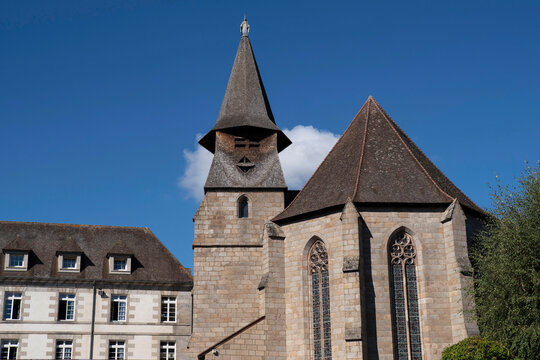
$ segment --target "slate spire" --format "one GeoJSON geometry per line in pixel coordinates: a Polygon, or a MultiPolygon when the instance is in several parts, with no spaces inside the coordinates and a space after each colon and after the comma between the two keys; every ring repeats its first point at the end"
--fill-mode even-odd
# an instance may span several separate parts
{"type": "Polygon", "coordinates": [[[229,80],[218,117],[215,125],[198,143],[213,153],[215,152],[215,131],[222,131],[243,136],[247,133],[252,132],[263,134],[277,133],[278,151],[282,150],[292,143],[276,124],[274,118],[256,62],[248,35],[250,26],[245,18],[240,27],[241,38],[229,80]]]}

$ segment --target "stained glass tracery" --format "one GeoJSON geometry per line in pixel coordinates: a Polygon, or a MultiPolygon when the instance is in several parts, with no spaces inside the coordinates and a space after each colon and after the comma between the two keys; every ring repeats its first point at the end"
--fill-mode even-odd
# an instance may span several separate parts
{"type": "Polygon", "coordinates": [[[391,279],[393,291],[393,306],[395,357],[399,360],[422,360],[422,355],[421,346],[420,323],[418,305],[416,267],[416,249],[409,234],[405,232],[401,232],[392,240],[390,249],[391,271],[391,279]]]}
{"type": "Polygon", "coordinates": [[[331,349],[331,333],[330,310],[330,289],[328,270],[328,254],[325,245],[321,240],[317,240],[312,246],[309,253],[309,268],[311,279],[312,301],[314,358],[316,360],[331,360],[332,356],[331,349]]]}

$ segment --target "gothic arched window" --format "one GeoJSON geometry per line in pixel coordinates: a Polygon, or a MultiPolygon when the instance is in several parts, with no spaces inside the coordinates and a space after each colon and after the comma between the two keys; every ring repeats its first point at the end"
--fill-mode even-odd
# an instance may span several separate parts
{"type": "Polygon", "coordinates": [[[241,218],[247,218],[248,216],[248,200],[246,196],[241,196],[238,200],[238,217],[241,218]]]}
{"type": "Polygon", "coordinates": [[[397,360],[422,360],[420,325],[418,303],[416,269],[416,250],[410,235],[404,231],[402,231],[392,238],[390,245],[391,276],[390,276],[392,288],[392,309],[394,336],[394,353],[397,360]]]}
{"type": "Polygon", "coordinates": [[[329,283],[328,264],[328,254],[325,245],[321,240],[317,240],[312,246],[309,252],[309,268],[311,279],[313,326],[313,338],[314,360],[328,360],[332,358],[331,351],[331,336],[329,283]]]}

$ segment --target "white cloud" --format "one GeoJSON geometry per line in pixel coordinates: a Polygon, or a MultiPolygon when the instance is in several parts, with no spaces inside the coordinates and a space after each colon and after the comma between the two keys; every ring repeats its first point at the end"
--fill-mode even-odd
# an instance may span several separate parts
{"type": "MultiPolygon", "coordinates": [[[[204,190],[203,188],[212,162],[213,154],[201,146],[196,143],[196,148],[193,152],[185,148],[183,152],[186,163],[184,174],[178,179],[178,186],[185,190],[187,196],[200,201],[204,195],[204,190]]],[[[196,134],[197,142],[202,136],[202,134],[196,134]]]]}
{"type": "Polygon", "coordinates": [[[339,138],[339,136],[328,131],[316,129],[312,126],[306,126],[298,125],[291,130],[285,129],[284,132],[291,140],[292,144],[280,154],[280,158],[287,184],[290,189],[300,189],[314,172],[339,138]]]}
{"type": "MultiPolygon", "coordinates": [[[[300,189],[322,161],[328,153],[339,137],[339,136],[328,131],[316,129],[312,126],[305,126],[299,125],[291,129],[283,129],[284,133],[291,139],[292,145],[279,154],[286,181],[290,189],[300,189]]],[[[184,174],[179,178],[178,183],[179,187],[185,191],[187,196],[197,200],[201,200],[203,196],[203,188],[212,160],[212,154],[202,147],[197,145],[195,150],[184,149],[183,153],[186,163],[184,174]]],[[[201,139],[201,134],[197,134],[197,139],[201,139]]]]}

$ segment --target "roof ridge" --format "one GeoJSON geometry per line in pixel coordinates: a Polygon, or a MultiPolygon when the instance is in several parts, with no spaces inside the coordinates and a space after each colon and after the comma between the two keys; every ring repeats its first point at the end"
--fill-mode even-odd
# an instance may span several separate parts
{"type": "MultiPolygon", "coordinates": [[[[441,188],[429,173],[420,162],[411,150],[400,134],[393,125],[399,127],[389,116],[375,100],[373,99],[377,108],[382,112],[383,116],[387,121],[392,129],[392,130],[398,137],[407,150],[413,158],[415,162],[419,165],[422,170],[430,180],[436,187],[436,188],[451,200],[453,201],[454,198],[441,188]]],[[[401,132],[410,140],[403,130],[400,128],[401,132]]],[[[422,154],[427,157],[423,152],[419,149],[422,154]]]]}
{"type": "Polygon", "coordinates": [[[317,168],[312,174],[308,180],[304,185],[300,191],[284,210],[282,211],[272,219],[272,221],[278,217],[291,207],[296,201],[300,196],[304,190],[311,181],[319,169],[326,160],[334,150],[335,148],[342,140],[344,136],[349,130],[357,117],[368,102],[369,97],[362,106],[349,124],[346,129],[339,138],[336,142],[332,148],[321,162],[317,168]]]}
{"type": "Polygon", "coordinates": [[[44,222],[30,221],[20,221],[0,220],[0,224],[19,224],[36,225],[59,226],[83,227],[104,228],[134,229],[141,230],[149,229],[147,227],[141,226],[131,226],[109,225],[105,225],[83,224],[57,223],[44,222]]]}
{"type": "Polygon", "coordinates": [[[360,178],[360,174],[364,156],[365,144],[366,142],[368,126],[370,113],[370,106],[373,99],[371,95],[370,95],[367,100],[368,106],[366,116],[366,120],[365,124],[361,150],[359,162],[357,170],[355,185],[354,191],[352,196],[351,199],[355,198],[358,191],[358,187],[360,178]]]}

